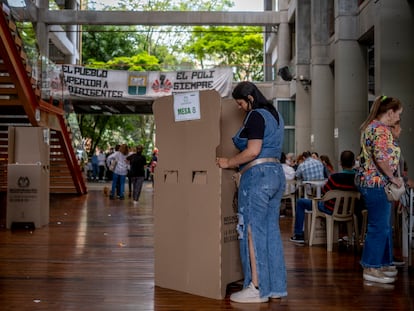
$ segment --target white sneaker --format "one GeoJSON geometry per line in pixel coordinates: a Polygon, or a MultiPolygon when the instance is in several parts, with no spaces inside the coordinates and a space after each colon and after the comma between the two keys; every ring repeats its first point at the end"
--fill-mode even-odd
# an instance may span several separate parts
{"type": "Polygon", "coordinates": [[[230,300],[234,302],[243,303],[261,303],[269,301],[268,297],[260,297],[260,295],[259,290],[252,284],[254,283],[250,283],[249,286],[238,292],[234,293],[230,296],[230,300]]]}
{"type": "Polygon", "coordinates": [[[395,277],[398,273],[398,271],[396,267],[392,265],[393,266],[384,266],[379,269],[383,274],[389,277],[395,277]]]}
{"type": "Polygon", "coordinates": [[[364,280],[374,282],[386,284],[387,283],[393,283],[395,280],[395,278],[387,276],[379,269],[371,268],[365,268],[363,272],[363,276],[364,280]]]}

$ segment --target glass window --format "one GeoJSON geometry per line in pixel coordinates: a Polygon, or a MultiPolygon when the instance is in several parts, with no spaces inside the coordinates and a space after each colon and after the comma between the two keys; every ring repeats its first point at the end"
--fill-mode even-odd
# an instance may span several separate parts
{"type": "Polygon", "coordinates": [[[290,126],[295,126],[295,102],[291,100],[283,100],[280,99],[276,100],[276,107],[280,113],[283,117],[285,125],[285,127],[290,126]]]}
{"type": "Polygon", "coordinates": [[[295,101],[288,99],[275,99],[274,103],[279,112],[282,116],[285,124],[284,137],[283,152],[287,153],[291,152],[296,153],[295,146],[295,101]]]}

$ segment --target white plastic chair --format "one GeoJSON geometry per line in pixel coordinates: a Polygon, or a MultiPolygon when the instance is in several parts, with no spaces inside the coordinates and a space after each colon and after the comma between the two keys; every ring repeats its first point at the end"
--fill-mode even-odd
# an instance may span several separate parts
{"type": "Polygon", "coordinates": [[[286,189],[284,195],[283,194],[282,200],[290,200],[291,202],[292,213],[292,217],[295,218],[296,206],[296,181],[294,180],[286,180],[286,189]],[[294,193],[293,191],[292,193],[292,189],[295,189],[294,193]]]}
{"type": "Polygon", "coordinates": [[[360,193],[357,191],[352,191],[330,190],[321,198],[312,200],[312,219],[309,245],[312,246],[315,233],[316,218],[321,217],[326,219],[327,250],[328,252],[332,252],[334,231],[334,222],[347,222],[348,237],[352,239],[353,233],[353,227],[356,231],[355,237],[358,233],[356,219],[354,216],[354,210],[356,202],[360,197],[360,193]],[[329,215],[318,210],[318,201],[328,201],[333,199],[335,201],[334,210],[332,215],[329,215]]]}

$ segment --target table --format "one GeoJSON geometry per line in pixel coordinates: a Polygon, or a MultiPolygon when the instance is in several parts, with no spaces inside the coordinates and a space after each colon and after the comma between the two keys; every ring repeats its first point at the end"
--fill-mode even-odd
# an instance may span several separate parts
{"type": "MultiPolygon", "coordinates": [[[[313,197],[318,199],[321,198],[321,192],[322,188],[326,183],[328,179],[323,179],[325,180],[318,180],[302,181],[302,184],[306,186],[306,185],[310,185],[311,188],[316,190],[316,197],[313,197]]],[[[305,186],[304,193],[304,198],[308,198],[307,190],[305,186]]]]}

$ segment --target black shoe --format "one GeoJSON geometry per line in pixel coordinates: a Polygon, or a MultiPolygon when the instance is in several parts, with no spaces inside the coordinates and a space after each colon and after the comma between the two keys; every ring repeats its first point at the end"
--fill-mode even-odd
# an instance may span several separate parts
{"type": "Polygon", "coordinates": [[[124,196],[120,196],[119,199],[120,200],[124,200],[125,199],[124,196]]]}
{"type": "Polygon", "coordinates": [[[291,242],[298,243],[304,243],[304,236],[302,235],[295,235],[291,237],[290,240],[291,242]]]}
{"type": "Polygon", "coordinates": [[[110,200],[114,200],[115,199],[114,196],[110,195],[109,198],[110,200]]]}

